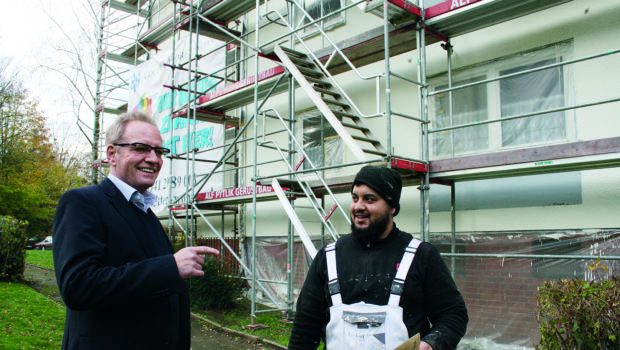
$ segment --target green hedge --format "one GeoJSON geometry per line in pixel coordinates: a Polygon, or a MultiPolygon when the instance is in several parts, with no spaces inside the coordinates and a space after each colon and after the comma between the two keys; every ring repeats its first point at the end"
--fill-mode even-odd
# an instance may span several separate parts
{"type": "Polygon", "coordinates": [[[220,261],[212,257],[207,257],[203,266],[204,276],[200,277],[196,277],[189,280],[189,288],[191,305],[193,309],[225,309],[234,305],[236,299],[242,296],[245,285],[241,279],[232,276],[226,275],[224,267],[220,261]]]}
{"type": "Polygon", "coordinates": [[[620,343],[618,338],[620,333],[620,280],[615,276],[611,276],[609,279],[591,282],[577,279],[553,281],[549,282],[538,288],[538,320],[541,336],[540,343],[534,348],[539,349],[620,349],[620,343]]]}
{"type": "Polygon", "coordinates": [[[8,216],[0,216],[0,281],[5,282],[14,282],[22,280],[25,266],[25,246],[28,239],[26,229],[29,223],[20,221],[8,216]]]}

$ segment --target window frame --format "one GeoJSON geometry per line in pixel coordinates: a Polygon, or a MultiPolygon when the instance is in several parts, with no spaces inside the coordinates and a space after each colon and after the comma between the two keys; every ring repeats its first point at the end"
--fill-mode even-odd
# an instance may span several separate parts
{"type": "MultiPolygon", "coordinates": [[[[321,25],[323,30],[329,30],[335,27],[345,24],[346,20],[346,11],[342,11],[337,15],[332,16],[329,18],[317,24],[321,25]]],[[[313,36],[318,34],[319,30],[313,25],[303,28],[302,37],[305,38],[313,36]]],[[[305,20],[305,16],[296,9],[295,16],[297,26],[302,26],[306,24],[305,20]]],[[[339,10],[345,7],[345,0],[314,0],[323,4],[326,1],[332,1],[340,3],[338,10],[339,10]]],[[[306,4],[306,0],[300,0],[300,2],[306,12],[308,12],[306,4]]],[[[325,16],[326,14],[323,15],[319,17],[325,16]]]]}
{"type": "MultiPolygon", "coordinates": [[[[434,135],[431,135],[431,159],[442,159],[533,147],[542,145],[557,144],[573,141],[576,137],[576,126],[574,110],[564,111],[565,138],[550,140],[545,140],[506,146],[502,144],[502,106],[500,85],[501,79],[481,84],[486,87],[487,117],[484,121],[489,123],[485,124],[488,128],[488,148],[462,152],[449,151],[438,154],[434,140],[434,135]]],[[[484,79],[495,79],[500,76],[500,72],[543,61],[553,59],[559,62],[570,60],[573,49],[572,40],[557,43],[509,55],[456,70],[452,74],[452,86],[459,86],[459,82],[478,77],[484,77],[484,79]]],[[[561,81],[565,107],[574,104],[574,93],[570,86],[574,80],[571,65],[563,65],[553,69],[561,69],[561,81]]],[[[447,74],[445,72],[440,75],[429,77],[428,81],[432,91],[440,90],[442,85],[447,86],[448,82],[447,74]]],[[[431,122],[436,121],[438,104],[434,103],[435,94],[428,103],[431,122]]]]}
{"type": "MultiPolygon", "coordinates": [[[[333,129],[328,121],[324,117],[318,109],[310,109],[302,111],[296,113],[296,118],[299,122],[300,126],[298,129],[298,136],[301,141],[301,144],[304,148],[304,152],[310,156],[310,155],[306,149],[305,135],[306,137],[306,120],[309,118],[320,118],[322,121],[321,137],[322,136],[321,144],[322,152],[322,164],[317,164],[315,159],[312,159],[313,165],[317,168],[336,165],[340,165],[346,163],[345,154],[345,146],[342,140],[333,129]],[[328,139],[335,139],[340,152],[335,152],[341,156],[340,160],[332,157],[327,157],[326,140],[328,139]],[[331,128],[335,135],[326,135],[326,128],[331,128]],[[325,162],[329,159],[329,163],[325,162]]],[[[302,154],[300,152],[297,162],[301,161],[302,154]]],[[[308,169],[304,163],[303,168],[308,169]]],[[[335,171],[341,171],[337,169],[332,169],[335,171]]],[[[323,174],[328,175],[329,173],[323,174]]]]}

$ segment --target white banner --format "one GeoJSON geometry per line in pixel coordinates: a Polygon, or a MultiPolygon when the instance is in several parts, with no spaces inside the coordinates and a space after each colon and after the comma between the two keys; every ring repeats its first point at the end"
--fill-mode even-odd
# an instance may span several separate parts
{"type": "MultiPolygon", "coordinates": [[[[169,89],[172,84],[172,69],[163,65],[172,63],[172,49],[163,51],[139,66],[132,72],[128,105],[129,110],[142,110],[151,115],[159,125],[164,147],[170,148],[173,155],[186,154],[187,149],[199,149],[193,169],[190,163],[188,172],[186,161],[182,159],[165,159],[157,181],[150,190],[158,196],[158,200],[152,209],[156,212],[166,211],[168,204],[180,205],[191,201],[192,192],[187,192],[195,180],[200,182],[201,176],[208,174],[216,164],[204,160],[218,161],[223,153],[223,148],[207,151],[224,144],[224,125],[198,121],[194,124],[185,114],[179,117],[173,118],[171,112],[187,104],[189,95],[186,91],[169,89]]],[[[198,71],[204,73],[214,72],[224,66],[226,52],[222,49],[203,58],[198,63],[198,71]]],[[[187,39],[176,45],[174,61],[177,65],[188,62],[189,48],[187,39]]],[[[223,189],[223,174],[214,174],[200,192],[223,189]]],[[[221,45],[221,42],[207,38],[200,38],[199,47],[201,52],[208,52],[221,45]]],[[[175,69],[174,85],[179,86],[183,84],[183,89],[187,90],[188,72],[185,70],[175,69]]],[[[217,80],[212,78],[203,78],[198,81],[197,90],[202,93],[213,89],[217,80]]],[[[195,40],[192,45],[192,52],[196,51],[195,40]]]]}

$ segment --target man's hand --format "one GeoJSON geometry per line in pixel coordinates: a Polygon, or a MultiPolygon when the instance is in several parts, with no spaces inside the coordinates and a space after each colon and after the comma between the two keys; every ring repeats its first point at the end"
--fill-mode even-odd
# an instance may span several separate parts
{"type": "Polygon", "coordinates": [[[422,341],[420,344],[419,349],[420,350],[433,350],[431,346],[427,343],[422,341]]]}
{"type": "Polygon", "coordinates": [[[179,272],[181,278],[185,279],[193,277],[203,276],[202,265],[204,262],[204,257],[206,254],[219,255],[219,251],[213,248],[202,246],[197,247],[187,247],[178,251],[174,256],[179,272]]]}

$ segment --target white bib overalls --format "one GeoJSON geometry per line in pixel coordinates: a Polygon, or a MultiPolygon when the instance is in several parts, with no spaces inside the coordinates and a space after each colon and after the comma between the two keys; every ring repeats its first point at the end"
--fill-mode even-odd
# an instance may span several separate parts
{"type": "Polygon", "coordinates": [[[336,264],[335,243],[326,246],[326,254],[328,274],[328,285],[333,305],[330,309],[330,320],[326,329],[326,345],[328,350],[341,349],[368,350],[391,350],[409,339],[407,330],[403,322],[402,309],[399,305],[400,295],[404,286],[404,282],[418,247],[421,241],[413,238],[407,247],[400,263],[392,285],[388,305],[381,305],[367,304],[363,302],[347,305],[342,303],[338,281],[336,264]]]}

